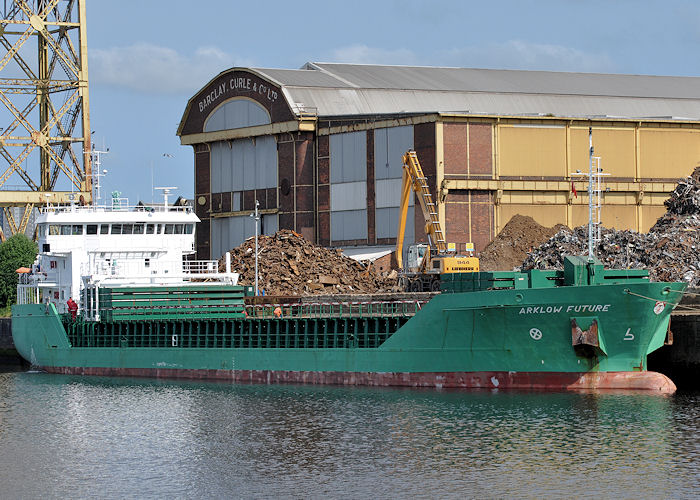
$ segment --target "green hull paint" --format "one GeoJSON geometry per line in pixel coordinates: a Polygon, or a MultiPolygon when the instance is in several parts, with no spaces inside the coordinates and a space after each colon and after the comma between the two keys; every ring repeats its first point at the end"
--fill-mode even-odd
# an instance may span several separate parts
{"type": "MultiPolygon", "coordinates": [[[[297,348],[149,347],[72,347],[61,319],[53,307],[29,304],[13,306],[13,339],[18,352],[33,365],[41,367],[95,367],[119,369],[252,370],[320,372],[402,373],[441,372],[629,372],[646,370],[646,355],[661,346],[665,340],[671,311],[680,299],[685,283],[651,283],[640,280],[626,283],[476,291],[461,293],[444,293],[436,296],[378,347],[312,348],[297,348]],[[595,318],[598,324],[598,347],[586,356],[573,348],[571,321],[574,317],[581,328],[588,329],[595,318]],[[661,311],[654,311],[656,301],[667,302],[661,311]]],[[[238,318],[218,321],[249,322],[254,320],[238,318]]],[[[180,322],[196,322],[200,319],[180,320],[180,322]]]]}

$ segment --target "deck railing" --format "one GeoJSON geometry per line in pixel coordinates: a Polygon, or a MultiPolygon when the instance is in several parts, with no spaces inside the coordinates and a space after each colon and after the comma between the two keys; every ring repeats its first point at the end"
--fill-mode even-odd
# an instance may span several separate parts
{"type": "Polygon", "coordinates": [[[193,208],[188,205],[182,206],[170,205],[166,206],[157,204],[147,205],[130,205],[127,198],[118,198],[108,205],[80,205],[76,204],[70,205],[54,205],[50,204],[39,207],[40,213],[68,213],[73,212],[84,213],[124,211],[149,212],[176,212],[189,213],[193,212],[193,208]]]}
{"type": "Polygon", "coordinates": [[[214,274],[218,273],[218,261],[214,260],[184,260],[183,263],[183,272],[186,274],[214,274]]]}
{"type": "Polygon", "coordinates": [[[340,302],[306,303],[246,305],[245,311],[249,318],[335,318],[339,317],[348,318],[413,316],[418,312],[427,301],[369,301],[365,302],[340,302]]]}
{"type": "Polygon", "coordinates": [[[17,304],[40,304],[40,294],[39,289],[36,285],[32,284],[24,284],[20,283],[17,287],[17,304]]]}

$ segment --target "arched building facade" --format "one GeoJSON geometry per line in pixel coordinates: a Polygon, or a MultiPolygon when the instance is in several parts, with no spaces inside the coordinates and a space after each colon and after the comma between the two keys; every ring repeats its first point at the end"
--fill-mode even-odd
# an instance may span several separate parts
{"type": "MultiPolygon", "coordinates": [[[[199,258],[217,258],[255,233],[251,214],[258,200],[264,234],[286,227],[321,245],[366,250],[389,248],[395,244],[402,172],[400,155],[410,148],[416,151],[437,204],[448,242],[472,242],[480,251],[516,213],[530,215],[543,225],[562,223],[573,227],[588,221],[586,182],[572,173],[588,170],[588,129],[592,126],[595,151],[606,174],[603,213],[604,226],[646,231],[664,211],[663,203],[679,178],[689,175],[700,162],[700,78],[386,66],[308,63],[300,70],[233,68],[219,74],[189,100],[178,130],[182,143],[194,147],[195,209],[202,222],[197,233],[197,251],[199,258]]],[[[406,244],[425,240],[422,216],[410,206],[406,244]]]]}

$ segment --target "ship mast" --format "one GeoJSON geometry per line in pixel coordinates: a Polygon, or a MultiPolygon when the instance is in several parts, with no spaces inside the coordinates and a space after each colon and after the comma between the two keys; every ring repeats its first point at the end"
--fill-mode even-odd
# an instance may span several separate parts
{"type": "MultiPolygon", "coordinates": [[[[589,158],[588,185],[587,191],[588,197],[588,262],[593,262],[595,258],[595,245],[601,241],[602,213],[602,177],[611,174],[602,172],[601,163],[601,157],[594,155],[594,148],[592,138],[592,127],[589,127],[589,158]]],[[[578,170],[570,175],[573,176],[584,176],[585,174],[578,170]]]]}
{"type": "Polygon", "coordinates": [[[588,261],[591,262],[594,260],[594,240],[593,242],[594,234],[594,224],[593,219],[595,207],[593,197],[593,179],[594,149],[592,139],[592,127],[589,127],[589,171],[588,178],[589,176],[588,189],[589,212],[588,229],[588,261]]]}

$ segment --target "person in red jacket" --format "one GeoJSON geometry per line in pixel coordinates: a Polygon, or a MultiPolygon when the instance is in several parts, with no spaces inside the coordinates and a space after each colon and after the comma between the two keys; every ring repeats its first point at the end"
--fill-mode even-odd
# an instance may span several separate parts
{"type": "Polygon", "coordinates": [[[74,321],[76,318],[78,307],[77,303],[71,298],[73,297],[69,298],[66,304],[69,312],[71,316],[71,320],[74,321]]]}

